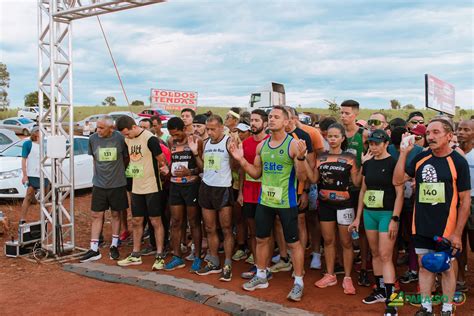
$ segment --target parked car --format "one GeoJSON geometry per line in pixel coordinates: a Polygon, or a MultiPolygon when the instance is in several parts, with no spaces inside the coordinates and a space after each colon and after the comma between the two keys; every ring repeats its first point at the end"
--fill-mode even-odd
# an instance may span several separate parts
{"type": "Polygon", "coordinates": [[[113,118],[114,122],[121,116],[126,115],[131,117],[135,120],[137,124],[144,118],[139,116],[135,113],[128,111],[114,111],[107,114],[113,118]]]}
{"type": "Polygon", "coordinates": [[[21,139],[12,131],[7,129],[0,129],[0,151],[4,150],[6,148],[12,144],[16,142],[21,139]]]}
{"type": "Polygon", "coordinates": [[[159,116],[162,121],[166,121],[170,119],[171,117],[175,117],[176,116],[163,109],[159,108],[153,108],[151,109],[146,109],[139,113],[138,112],[138,116],[142,117],[146,117],[149,118],[156,115],[157,116],[159,116]]]}
{"type": "MultiPolygon", "coordinates": [[[[0,151],[0,198],[23,198],[26,193],[26,189],[21,182],[22,178],[21,161],[22,146],[25,140],[20,140],[2,151],[0,151]]],[[[81,136],[74,136],[74,188],[79,189],[92,187],[93,168],[93,161],[92,156],[88,155],[88,138],[81,136]]],[[[67,157],[63,162],[63,170],[68,170],[70,161],[67,157]]]]}
{"type": "Polygon", "coordinates": [[[94,114],[96,115],[91,115],[82,120],[75,123],[74,125],[74,129],[75,131],[78,130],[82,133],[83,129],[87,121],[89,124],[89,128],[91,133],[95,133],[96,131],[96,124],[99,119],[104,116],[106,115],[104,114],[94,114]]]}
{"type": "Polygon", "coordinates": [[[37,125],[37,123],[28,118],[24,117],[13,117],[0,121],[0,128],[2,128],[10,130],[16,133],[17,134],[22,134],[26,136],[30,135],[32,128],[37,125]]]}
{"type": "Polygon", "coordinates": [[[35,121],[37,121],[39,120],[40,112],[40,108],[38,107],[26,107],[18,110],[17,115],[19,117],[25,117],[35,121]]]}

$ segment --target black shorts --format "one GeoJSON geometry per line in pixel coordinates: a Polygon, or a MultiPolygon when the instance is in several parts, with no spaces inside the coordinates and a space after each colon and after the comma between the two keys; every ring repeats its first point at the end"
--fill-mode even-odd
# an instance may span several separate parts
{"type": "MultiPolygon", "coordinates": [[[[338,207],[335,206],[327,203],[320,202],[319,207],[319,220],[325,222],[337,222],[337,213],[338,207]]],[[[338,208],[342,208],[344,207],[340,207],[338,208]]]]}
{"type": "Polygon", "coordinates": [[[126,187],[128,192],[131,192],[132,190],[133,182],[133,178],[129,178],[127,177],[126,179],[127,183],[126,187]]]}
{"type": "Polygon", "coordinates": [[[236,202],[237,202],[239,194],[239,190],[237,189],[232,188],[234,189],[232,189],[233,195],[233,201],[236,202]]]}
{"type": "Polygon", "coordinates": [[[111,188],[107,189],[94,186],[92,190],[91,210],[95,212],[103,212],[109,209],[113,211],[122,211],[126,210],[129,206],[127,193],[126,186],[115,188],[111,188]]]}
{"type": "Polygon", "coordinates": [[[270,237],[274,224],[274,220],[276,215],[278,215],[280,219],[282,226],[285,239],[286,243],[293,243],[299,241],[298,232],[298,207],[288,208],[273,208],[258,204],[255,215],[256,227],[256,238],[265,238],[270,237]]]}
{"type": "Polygon", "coordinates": [[[165,209],[166,204],[163,191],[159,191],[161,192],[157,192],[146,194],[138,194],[132,193],[131,200],[131,207],[132,217],[160,217],[165,209]]]}
{"type": "Polygon", "coordinates": [[[439,251],[443,251],[447,250],[439,243],[435,242],[433,238],[431,237],[422,236],[417,234],[413,235],[413,242],[415,250],[416,255],[425,255],[425,254],[439,251]]]}
{"type": "Polygon", "coordinates": [[[171,182],[169,192],[169,206],[177,205],[194,206],[198,206],[198,200],[200,183],[199,182],[183,184],[179,184],[171,182]]]}
{"type": "Polygon", "coordinates": [[[209,186],[203,182],[202,182],[199,189],[199,205],[204,209],[219,210],[227,206],[232,206],[234,201],[232,187],[215,187],[209,186]]]}
{"type": "Polygon", "coordinates": [[[258,204],[256,203],[250,203],[244,202],[243,205],[242,209],[242,213],[245,218],[250,218],[255,219],[256,207],[257,209],[258,204]]]}

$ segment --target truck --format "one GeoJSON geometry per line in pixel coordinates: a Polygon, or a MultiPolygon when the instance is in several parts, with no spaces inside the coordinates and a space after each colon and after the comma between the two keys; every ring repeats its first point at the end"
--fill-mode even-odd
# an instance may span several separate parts
{"type": "Polygon", "coordinates": [[[251,94],[249,104],[249,109],[262,108],[267,109],[277,105],[285,106],[286,102],[285,89],[283,84],[274,82],[270,82],[270,84],[264,86],[259,89],[255,92],[251,94]]]}

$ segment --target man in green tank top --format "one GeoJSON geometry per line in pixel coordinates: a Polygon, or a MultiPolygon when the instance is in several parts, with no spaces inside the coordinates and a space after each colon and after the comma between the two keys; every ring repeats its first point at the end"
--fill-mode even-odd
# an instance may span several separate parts
{"type": "MultiPolygon", "coordinates": [[[[365,145],[369,135],[368,131],[359,127],[356,123],[357,116],[359,112],[359,102],[352,100],[347,100],[341,103],[340,117],[346,131],[346,135],[348,144],[347,151],[355,155],[357,166],[360,169],[362,156],[365,148],[365,145]]],[[[370,286],[370,282],[366,271],[368,252],[368,242],[363,227],[360,231],[361,269],[358,280],[358,284],[364,286],[370,286]]],[[[358,200],[360,188],[351,185],[349,193],[351,197],[352,206],[357,210],[358,204],[358,200]]]]}
{"type": "Polygon", "coordinates": [[[303,276],[304,250],[298,238],[298,210],[296,192],[296,180],[305,181],[304,162],[306,158],[306,143],[302,140],[295,140],[284,131],[289,119],[288,113],[283,107],[275,106],[270,113],[268,126],[272,136],[258,145],[254,164],[249,164],[243,155],[242,146],[232,143],[229,149],[232,155],[250,176],[255,179],[262,178],[262,185],[259,202],[255,213],[257,243],[256,250],[256,260],[257,272],[253,279],[243,285],[244,289],[250,291],[268,287],[267,272],[267,263],[270,256],[269,240],[276,215],[280,217],[286,242],[292,251],[295,274],[295,283],[287,298],[293,301],[300,301],[303,294],[303,276]]]}

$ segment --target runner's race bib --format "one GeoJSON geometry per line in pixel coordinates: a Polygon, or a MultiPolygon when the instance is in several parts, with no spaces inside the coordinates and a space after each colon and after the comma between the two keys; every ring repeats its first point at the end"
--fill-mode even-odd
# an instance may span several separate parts
{"type": "Polygon", "coordinates": [[[418,195],[420,204],[421,203],[431,203],[429,204],[445,203],[445,188],[444,183],[439,182],[441,183],[420,183],[419,188],[419,193],[418,195]]]}
{"type": "Polygon", "coordinates": [[[131,178],[142,178],[144,175],[144,167],[142,164],[132,163],[130,164],[129,164],[126,170],[126,177],[131,178]]]}
{"type": "Polygon", "coordinates": [[[212,154],[205,154],[204,157],[204,169],[208,170],[219,171],[221,167],[221,156],[212,154]]]}
{"type": "Polygon", "coordinates": [[[384,191],[380,190],[367,190],[364,195],[364,203],[367,207],[372,208],[383,208],[383,203],[384,191]]]}
{"type": "Polygon", "coordinates": [[[280,204],[282,199],[282,193],[283,189],[279,187],[270,186],[262,185],[262,193],[264,201],[270,202],[273,203],[280,204]]]}
{"type": "Polygon", "coordinates": [[[350,225],[353,221],[355,216],[354,215],[354,209],[352,208],[347,208],[345,209],[338,209],[337,212],[337,223],[340,225],[350,225]]]}
{"type": "Polygon", "coordinates": [[[117,148],[99,148],[99,161],[102,162],[109,161],[113,161],[117,160],[117,148]]]}
{"type": "Polygon", "coordinates": [[[184,161],[186,162],[173,162],[171,166],[171,173],[174,177],[176,171],[184,168],[188,168],[188,161],[184,161]]]}

